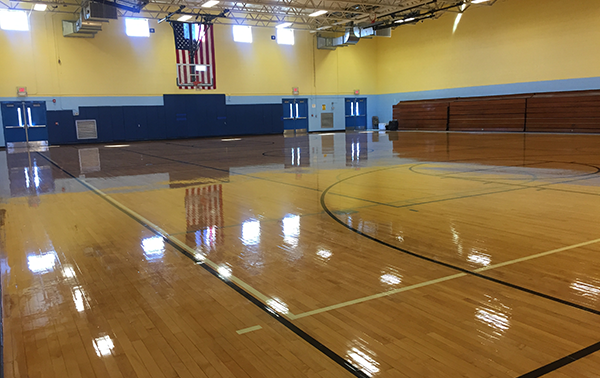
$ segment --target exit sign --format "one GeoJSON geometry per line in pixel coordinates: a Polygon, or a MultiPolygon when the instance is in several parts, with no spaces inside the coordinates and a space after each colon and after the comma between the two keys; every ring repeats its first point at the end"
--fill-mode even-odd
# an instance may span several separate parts
{"type": "Polygon", "coordinates": [[[26,97],[27,95],[27,88],[25,87],[17,87],[17,96],[20,97],[26,97]]]}

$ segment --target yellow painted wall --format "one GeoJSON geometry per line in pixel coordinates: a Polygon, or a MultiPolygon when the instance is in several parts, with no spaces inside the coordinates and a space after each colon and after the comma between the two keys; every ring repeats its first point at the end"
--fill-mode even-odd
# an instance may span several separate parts
{"type": "MultiPolygon", "coordinates": [[[[217,62],[217,92],[235,96],[260,95],[290,95],[292,86],[299,86],[301,95],[322,95],[351,94],[354,89],[360,89],[362,94],[380,94],[576,78],[600,77],[600,26],[600,7],[597,0],[571,0],[567,3],[557,0],[499,0],[492,6],[472,6],[464,14],[456,32],[452,33],[456,14],[448,13],[436,20],[429,20],[414,26],[400,26],[394,30],[392,38],[363,39],[356,45],[329,51],[316,49],[315,34],[296,30],[296,44],[292,46],[279,45],[269,38],[276,32],[271,28],[253,28],[253,44],[234,43],[230,25],[217,25],[215,31],[217,62]]],[[[168,24],[150,21],[156,32],[149,38],[130,38],[125,35],[123,19],[110,21],[92,40],[62,37],[62,19],[68,15],[32,12],[30,32],[14,32],[0,31],[0,97],[14,97],[17,86],[27,86],[31,96],[155,96],[167,93],[195,93],[175,87],[175,55],[172,31],[168,24]]]]}
{"type": "MultiPolygon", "coordinates": [[[[29,96],[154,96],[169,93],[195,93],[189,90],[179,90],[175,84],[176,73],[173,35],[171,27],[166,23],[158,24],[152,19],[149,25],[157,30],[148,38],[132,38],[125,35],[124,19],[110,21],[93,39],[67,38],[62,36],[62,19],[69,15],[32,12],[30,32],[14,32],[0,31],[0,50],[3,56],[0,60],[0,97],[13,97],[17,86],[28,86],[29,96]]],[[[233,42],[231,25],[215,25],[215,38],[217,69],[217,90],[211,92],[232,95],[289,95],[292,87],[299,87],[301,95],[326,94],[350,94],[355,89],[361,89],[362,93],[376,93],[376,71],[372,59],[376,51],[376,41],[362,40],[357,46],[333,51],[317,51],[314,47],[315,35],[304,31],[296,31],[294,46],[279,45],[270,38],[276,31],[271,28],[253,28],[253,44],[233,42]]]]}
{"type": "Polygon", "coordinates": [[[492,6],[472,6],[465,12],[455,33],[452,32],[456,14],[448,13],[436,20],[428,20],[413,26],[400,26],[394,30],[390,39],[378,39],[378,53],[377,92],[382,94],[489,85],[593,77],[600,77],[600,26],[600,5],[597,0],[500,0],[492,6]]]}

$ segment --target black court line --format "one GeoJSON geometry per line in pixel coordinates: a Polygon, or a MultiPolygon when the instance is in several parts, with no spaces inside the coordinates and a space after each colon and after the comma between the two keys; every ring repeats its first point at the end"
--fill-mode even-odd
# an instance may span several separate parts
{"type": "Polygon", "coordinates": [[[339,224],[352,231],[364,237],[377,243],[401,252],[435,264],[439,265],[493,282],[521,291],[572,307],[600,316],[600,310],[593,309],[582,305],[552,296],[530,289],[495,278],[491,277],[448,263],[407,250],[374,237],[363,232],[348,225],[340,219],[336,217],[334,213],[328,208],[325,202],[325,198],[330,190],[339,183],[353,178],[371,173],[372,172],[366,172],[339,181],[331,185],[322,192],[320,199],[321,206],[328,215],[339,224]]]}
{"type": "Polygon", "coordinates": [[[535,378],[540,377],[579,360],[596,352],[600,350],[600,342],[599,342],[590,346],[550,363],[523,375],[522,375],[517,378],[535,378]]]}
{"type": "Polygon", "coordinates": [[[74,179],[86,188],[135,221],[152,232],[159,236],[175,249],[227,285],[274,319],[288,329],[325,355],[337,364],[358,378],[369,378],[369,376],[345,359],[282,316],[239,286],[222,276],[215,270],[203,263],[199,263],[193,255],[170,240],[165,238],[149,225],[124,211],[113,203],[109,201],[85,182],[64,169],[54,161],[39,152],[36,153],[70,177],[74,179]]]}
{"type": "MultiPolygon", "coordinates": [[[[499,284],[514,289],[565,305],[585,311],[596,315],[600,315],[600,311],[572,302],[555,297],[530,289],[472,271],[410,251],[391,244],[367,234],[346,224],[333,213],[327,206],[325,202],[325,198],[329,190],[340,182],[359,176],[371,173],[366,172],[339,181],[331,185],[323,191],[320,199],[321,205],[325,212],[334,220],[341,225],[354,232],[370,240],[398,251],[418,258],[439,265],[499,284]]],[[[600,342],[572,354],[533,371],[518,378],[534,378],[539,377],[586,356],[600,350],[600,342]]]]}

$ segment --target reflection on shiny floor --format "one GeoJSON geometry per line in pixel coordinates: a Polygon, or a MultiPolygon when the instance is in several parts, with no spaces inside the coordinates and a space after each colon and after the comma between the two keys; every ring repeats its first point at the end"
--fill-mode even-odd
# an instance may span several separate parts
{"type": "Polygon", "coordinates": [[[62,146],[40,151],[0,151],[0,236],[3,302],[5,377],[516,377],[521,376],[592,377],[600,367],[600,280],[600,136],[379,132],[186,140],[111,145],[62,146]]]}

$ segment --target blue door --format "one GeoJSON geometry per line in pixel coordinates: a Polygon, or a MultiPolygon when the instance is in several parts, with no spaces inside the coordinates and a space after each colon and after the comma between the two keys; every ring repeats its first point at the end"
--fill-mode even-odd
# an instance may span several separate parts
{"type": "Polygon", "coordinates": [[[308,130],[308,99],[282,99],[283,107],[283,114],[284,130],[292,130],[303,129],[308,130]]]}
{"type": "Polygon", "coordinates": [[[345,98],[345,120],[347,129],[366,129],[367,125],[366,102],[366,98],[345,98]]]}
{"type": "Polygon", "coordinates": [[[46,125],[46,106],[44,101],[20,101],[18,102],[2,102],[1,107],[5,139],[7,143],[32,142],[38,142],[42,141],[47,142],[48,138],[48,133],[46,125]]]}

